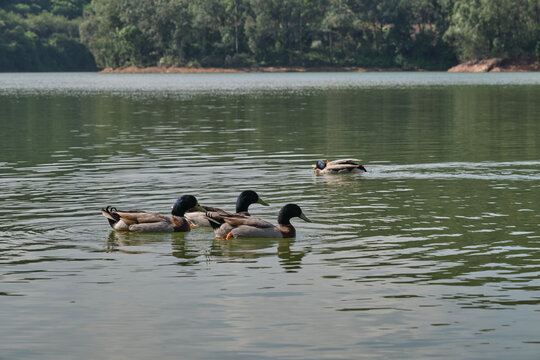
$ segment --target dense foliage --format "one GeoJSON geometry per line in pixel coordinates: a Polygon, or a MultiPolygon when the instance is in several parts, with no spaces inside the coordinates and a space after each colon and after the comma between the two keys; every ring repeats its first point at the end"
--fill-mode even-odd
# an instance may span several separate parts
{"type": "Polygon", "coordinates": [[[455,0],[451,21],[451,25],[445,36],[454,44],[457,51],[462,59],[471,59],[495,57],[526,56],[534,56],[540,59],[540,0],[455,0]]]}
{"type": "Polygon", "coordinates": [[[23,1],[1,0],[0,17],[0,71],[57,71],[94,70],[96,66],[92,56],[87,47],[80,42],[79,33],[79,27],[84,6],[89,4],[90,0],[27,0],[23,1]]]}
{"type": "Polygon", "coordinates": [[[82,40],[89,46],[100,67],[117,67],[129,64],[143,66],[154,65],[247,66],[251,65],[312,66],[356,66],[445,68],[456,62],[453,50],[449,44],[442,40],[443,32],[448,26],[446,19],[451,11],[452,1],[406,0],[174,0],[95,0],[81,27],[82,40]]]}
{"type": "Polygon", "coordinates": [[[2,0],[0,12],[0,70],[64,70],[92,68],[94,59],[98,67],[147,66],[199,66],[234,67],[257,66],[347,66],[446,69],[461,60],[501,57],[540,55],[540,2],[536,0],[91,0],[2,0]]]}

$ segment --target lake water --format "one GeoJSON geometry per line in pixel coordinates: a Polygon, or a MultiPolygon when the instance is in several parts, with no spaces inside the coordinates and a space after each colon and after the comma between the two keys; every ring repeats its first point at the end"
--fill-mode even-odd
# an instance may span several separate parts
{"type": "Polygon", "coordinates": [[[432,73],[369,73],[113,75],[61,74],[0,74],[0,359],[481,359],[540,359],[540,73],[462,74],[432,73]],[[201,203],[233,210],[239,191],[252,188],[271,206],[252,205],[250,213],[275,223],[278,210],[284,203],[298,203],[313,223],[293,220],[298,236],[289,240],[215,240],[210,229],[195,229],[187,234],[125,234],[112,232],[99,210],[106,205],[166,212],[180,194],[195,194],[201,203]],[[369,172],[359,175],[314,177],[311,166],[317,159],[361,158],[369,172]]]}

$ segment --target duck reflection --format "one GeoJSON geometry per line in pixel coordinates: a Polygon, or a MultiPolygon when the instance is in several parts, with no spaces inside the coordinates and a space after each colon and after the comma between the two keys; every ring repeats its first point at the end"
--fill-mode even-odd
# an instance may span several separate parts
{"type": "Polygon", "coordinates": [[[297,250],[293,251],[290,246],[294,244],[294,239],[289,238],[275,239],[247,239],[214,240],[211,250],[211,256],[229,259],[235,261],[239,259],[254,260],[265,257],[277,256],[280,260],[280,265],[288,271],[293,271],[301,268],[301,263],[303,258],[307,252],[297,250]]]}
{"type": "Polygon", "coordinates": [[[281,239],[278,243],[278,256],[281,260],[280,262],[281,266],[289,272],[294,272],[297,270],[301,269],[302,258],[303,259],[307,252],[308,251],[300,251],[296,250],[291,252],[290,246],[293,241],[290,239],[281,239]]]}
{"type": "Polygon", "coordinates": [[[212,237],[193,237],[184,233],[162,233],[156,234],[112,231],[109,235],[106,242],[106,252],[119,252],[127,254],[141,254],[153,252],[152,246],[170,241],[172,249],[170,254],[179,260],[177,264],[183,266],[190,266],[202,263],[221,262],[237,262],[241,260],[255,263],[259,259],[276,256],[278,257],[280,266],[288,272],[293,272],[301,269],[302,261],[308,250],[290,250],[295,243],[295,238],[269,239],[243,239],[217,240],[212,237]]]}
{"type": "Polygon", "coordinates": [[[172,255],[180,260],[179,265],[193,265],[201,262],[238,262],[239,260],[247,262],[255,262],[261,258],[277,256],[280,260],[280,265],[288,271],[293,271],[301,268],[301,262],[306,253],[302,251],[292,251],[291,246],[295,241],[291,239],[241,239],[219,240],[214,239],[207,241],[199,239],[195,240],[183,238],[177,238],[172,243],[172,255]]]}
{"type": "Polygon", "coordinates": [[[360,182],[365,180],[365,176],[360,176],[356,174],[350,173],[348,174],[344,174],[337,176],[338,175],[326,174],[320,175],[312,174],[312,181],[314,185],[323,184],[332,186],[345,185],[349,185],[360,182]]]}
{"type": "Polygon", "coordinates": [[[236,239],[232,238],[229,240],[215,240],[212,246],[211,253],[213,256],[234,258],[237,259],[255,259],[266,256],[271,256],[275,255],[274,247],[278,240],[279,239],[236,239]]]}
{"type": "Polygon", "coordinates": [[[183,237],[178,237],[173,239],[172,244],[172,250],[171,255],[179,260],[176,264],[184,266],[189,266],[198,264],[202,262],[209,262],[209,250],[212,245],[213,239],[203,240],[205,239],[187,239],[183,237]]]}
{"type": "Polygon", "coordinates": [[[185,237],[185,233],[169,233],[165,234],[161,233],[148,233],[126,232],[111,231],[107,239],[106,246],[106,252],[119,252],[133,254],[147,253],[152,251],[151,250],[137,249],[127,249],[130,247],[139,247],[143,248],[149,245],[170,241],[176,239],[185,237]]]}

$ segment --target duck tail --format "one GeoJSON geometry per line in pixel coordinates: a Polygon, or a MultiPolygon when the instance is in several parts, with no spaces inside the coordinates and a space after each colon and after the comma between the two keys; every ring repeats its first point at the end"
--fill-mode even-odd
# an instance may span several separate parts
{"type": "Polygon", "coordinates": [[[103,216],[107,218],[108,221],[110,226],[114,229],[114,225],[120,220],[120,215],[116,214],[117,209],[113,207],[109,206],[105,207],[107,208],[102,208],[101,211],[103,216]]]}

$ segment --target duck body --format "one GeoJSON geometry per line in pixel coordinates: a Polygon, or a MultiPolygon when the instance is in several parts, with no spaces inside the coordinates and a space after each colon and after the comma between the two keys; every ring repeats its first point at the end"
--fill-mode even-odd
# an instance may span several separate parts
{"type": "Polygon", "coordinates": [[[238,214],[230,215],[215,213],[208,213],[207,215],[214,230],[216,238],[222,238],[230,239],[231,237],[238,238],[290,238],[296,236],[296,231],[294,227],[290,222],[291,217],[299,217],[308,222],[312,222],[302,212],[299,206],[295,204],[286,204],[280,211],[278,215],[278,225],[276,226],[262,219],[238,214]]]}
{"type": "Polygon", "coordinates": [[[259,226],[245,225],[241,225],[230,230],[226,238],[232,238],[230,237],[239,238],[291,238],[296,236],[296,232],[295,228],[291,226],[287,227],[280,225],[275,226],[269,223],[270,226],[261,227],[259,226]]]}
{"type": "Polygon", "coordinates": [[[209,227],[211,226],[210,222],[206,216],[207,212],[225,215],[233,215],[237,214],[250,216],[248,209],[251,204],[258,203],[265,206],[269,206],[266,202],[260,198],[256,192],[251,190],[247,190],[240,193],[237,199],[236,206],[236,213],[232,213],[218,208],[206,206],[202,206],[203,211],[197,211],[193,209],[188,210],[185,214],[185,216],[194,226],[203,227],[209,227]]]}
{"type": "Polygon", "coordinates": [[[194,196],[188,195],[184,195],[179,198],[173,206],[171,216],[168,216],[153,212],[136,210],[134,211],[120,211],[113,207],[109,206],[101,210],[102,214],[106,217],[110,225],[114,230],[121,231],[144,232],[189,232],[191,227],[190,224],[184,216],[186,209],[193,208],[198,208],[202,209],[194,196]]]}
{"type": "Polygon", "coordinates": [[[259,230],[259,236],[250,236],[253,237],[281,237],[278,233],[273,236],[270,236],[270,230],[275,226],[270,223],[261,219],[242,214],[234,214],[215,212],[208,212],[206,215],[213,229],[217,239],[226,239],[230,232],[237,227],[242,227],[240,226],[248,227],[254,230],[259,230]]]}
{"type": "Polygon", "coordinates": [[[332,161],[324,160],[320,160],[313,166],[314,168],[315,174],[335,174],[350,173],[367,172],[366,168],[361,164],[361,160],[357,159],[339,159],[332,161]]]}
{"type": "Polygon", "coordinates": [[[186,219],[194,226],[201,227],[210,227],[211,225],[209,221],[205,216],[206,212],[223,212],[232,215],[234,214],[225,211],[221,209],[208,206],[202,206],[203,211],[192,211],[195,209],[191,209],[187,212],[185,214],[186,219]]]}

